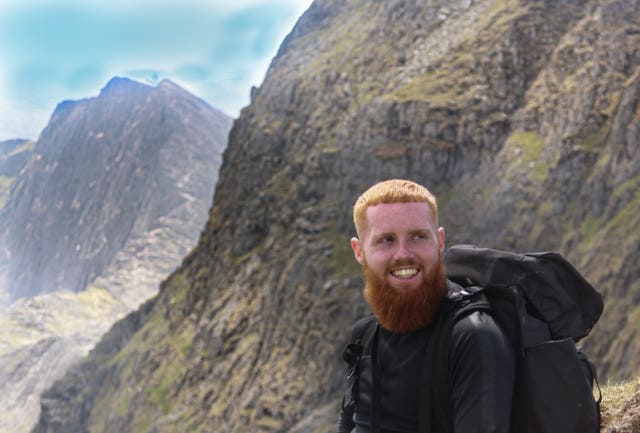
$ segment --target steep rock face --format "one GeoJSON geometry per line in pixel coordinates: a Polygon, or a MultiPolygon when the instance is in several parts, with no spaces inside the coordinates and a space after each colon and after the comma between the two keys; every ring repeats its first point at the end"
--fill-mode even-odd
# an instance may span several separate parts
{"type": "MultiPolygon", "coordinates": [[[[0,219],[4,240],[0,249],[6,256],[0,264],[6,271],[8,291],[15,298],[10,305],[0,307],[0,387],[0,433],[18,433],[30,431],[40,412],[40,393],[62,376],[69,366],[87,353],[112,324],[157,292],[160,282],[175,268],[194,245],[207,217],[231,119],[171,82],[163,82],[155,88],[117,77],[109,83],[97,98],[60,104],[34,149],[32,157],[16,176],[7,206],[0,219]]],[[[15,146],[4,154],[15,154],[21,148],[15,146]]]]}
{"type": "MultiPolygon", "coordinates": [[[[212,197],[216,174],[231,122],[229,118],[167,80],[155,88],[117,77],[109,82],[98,97],[80,101],[60,103],[38,141],[23,173],[16,181],[7,205],[0,216],[0,238],[3,242],[6,267],[1,287],[12,299],[59,290],[80,291],[102,274],[128,242],[170,224],[167,220],[180,220],[182,233],[193,240],[201,229],[202,216],[210,204],[196,198],[212,197]]],[[[184,255],[189,249],[184,247],[178,254],[184,255]]]]}
{"type": "Polygon", "coordinates": [[[298,22],[273,61],[262,86],[252,92],[252,102],[232,129],[208,223],[197,247],[145,308],[119,324],[86,360],[46,393],[37,431],[162,432],[286,432],[333,431],[344,374],[339,357],[350,324],[366,310],[361,298],[361,278],[347,242],[352,233],[350,209],[355,198],[374,181],[392,177],[410,178],[428,185],[439,197],[449,241],[520,250],[560,249],[605,295],[608,309],[588,342],[588,351],[607,378],[638,375],[637,312],[626,317],[618,311],[633,313],[638,297],[638,253],[637,178],[639,36],[640,6],[637,0],[497,1],[410,1],[316,0],[298,22]]]}
{"type": "Polygon", "coordinates": [[[640,249],[640,220],[636,212],[639,195],[640,154],[637,149],[640,138],[640,48],[639,6],[637,2],[603,2],[561,39],[550,56],[548,64],[532,84],[527,93],[526,104],[511,118],[511,129],[503,145],[490,162],[485,163],[478,174],[454,187],[451,194],[456,199],[445,211],[467,216],[453,221],[453,231],[466,234],[462,240],[519,249],[555,249],[565,253],[605,297],[605,315],[584,348],[597,360],[601,376],[613,379],[628,378],[640,374],[638,334],[640,275],[637,254],[640,249]],[[464,212],[465,203],[473,203],[474,213],[464,212]]]}
{"type": "Polygon", "coordinates": [[[26,160],[30,156],[34,143],[35,142],[25,139],[17,139],[13,140],[8,140],[0,142],[0,176],[7,177],[15,177],[18,175],[26,160]]]}
{"type": "Polygon", "coordinates": [[[13,140],[8,140],[0,142],[0,212],[4,206],[9,195],[10,188],[30,155],[34,142],[24,139],[17,139],[13,140]]]}

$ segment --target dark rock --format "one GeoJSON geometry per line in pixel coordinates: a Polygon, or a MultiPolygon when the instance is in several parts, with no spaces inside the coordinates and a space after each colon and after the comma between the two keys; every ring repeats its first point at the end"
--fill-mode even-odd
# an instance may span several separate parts
{"type": "MultiPolygon", "coordinates": [[[[230,432],[329,431],[329,406],[337,412],[343,384],[343,368],[339,355],[350,325],[367,310],[362,299],[360,273],[347,243],[353,232],[350,211],[355,198],[374,181],[392,177],[409,178],[427,185],[440,197],[441,221],[448,233],[448,243],[462,242],[523,251],[555,249],[564,253],[606,297],[606,313],[584,346],[606,379],[640,374],[637,322],[638,262],[640,217],[638,211],[638,85],[638,0],[534,2],[446,1],[427,2],[404,0],[381,2],[317,0],[286,39],[253,100],[233,127],[216,189],[216,199],[199,244],[162,288],[147,322],[118,353],[103,360],[91,356],[81,368],[96,370],[74,401],[88,410],[75,424],[76,431],[131,431],[146,420],[146,431],[167,432],[176,430],[230,432]],[[122,394],[136,402],[135,410],[110,411],[122,394]],[[141,367],[134,372],[112,373],[114,364],[141,367]],[[152,372],[143,371],[144,362],[152,357],[159,366],[152,372]],[[106,372],[115,375],[106,383],[98,379],[106,372]],[[162,385],[164,400],[156,395],[162,385]]],[[[66,400],[62,391],[80,380],[71,374],[47,395],[49,406],[66,400]]],[[[42,419],[36,431],[58,432],[42,419]]]]}

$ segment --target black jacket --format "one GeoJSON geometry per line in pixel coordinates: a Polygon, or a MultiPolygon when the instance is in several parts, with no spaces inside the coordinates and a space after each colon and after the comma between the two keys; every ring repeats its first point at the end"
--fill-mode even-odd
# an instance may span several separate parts
{"type": "MultiPolygon", "coordinates": [[[[454,420],[439,419],[437,410],[432,410],[431,433],[508,433],[515,368],[514,354],[508,339],[488,313],[477,311],[461,319],[454,325],[448,355],[449,368],[447,372],[454,420]],[[454,425],[454,432],[448,431],[450,425],[454,425]]],[[[378,355],[380,374],[380,433],[417,433],[420,414],[420,385],[424,354],[433,326],[421,330],[404,333],[394,333],[381,329],[378,338],[378,355]]],[[[370,429],[370,406],[372,385],[371,364],[371,340],[365,346],[359,361],[357,392],[354,406],[342,407],[337,432],[369,433],[370,429]]],[[[376,320],[371,317],[362,320],[376,320]]]]}

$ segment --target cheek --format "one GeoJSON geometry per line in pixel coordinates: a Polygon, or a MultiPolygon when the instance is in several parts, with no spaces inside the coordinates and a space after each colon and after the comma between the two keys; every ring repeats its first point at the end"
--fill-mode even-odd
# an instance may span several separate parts
{"type": "Polygon", "coordinates": [[[440,251],[438,245],[434,244],[426,248],[419,249],[414,252],[416,257],[421,261],[428,267],[438,261],[440,257],[440,251]]]}
{"type": "Polygon", "coordinates": [[[370,252],[369,254],[363,255],[363,263],[370,269],[375,272],[383,272],[386,267],[388,260],[387,255],[379,251],[375,252],[370,252]]]}
{"type": "Polygon", "coordinates": [[[429,261],[434,266],[440,263],[441,261],[442,254],[441,250],[437,247],[436,247],[430,256],[429,261]]]}

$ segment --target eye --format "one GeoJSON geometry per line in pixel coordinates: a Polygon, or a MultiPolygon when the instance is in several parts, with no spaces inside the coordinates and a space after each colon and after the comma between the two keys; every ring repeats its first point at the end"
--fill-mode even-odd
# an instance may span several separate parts
{"type": "Polygon", "coordinates": [[[416,232],[418,233],[414,233],[413,238],[415,240],[424,240],[429,238],[429,235],[426,233],[420,232],[416,232]]]}
{"type": "Polygon", "coordinates": [[[391,243],[395,241],[395,237],[391,235],[385,235],[378,238],[376,243],[381,244],[387,244],[391,243]]]}

